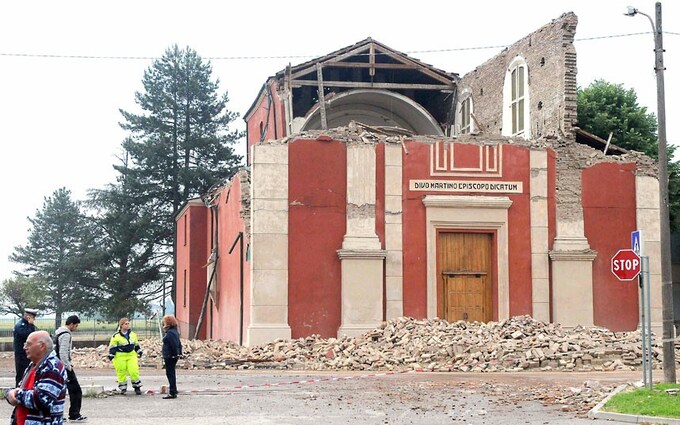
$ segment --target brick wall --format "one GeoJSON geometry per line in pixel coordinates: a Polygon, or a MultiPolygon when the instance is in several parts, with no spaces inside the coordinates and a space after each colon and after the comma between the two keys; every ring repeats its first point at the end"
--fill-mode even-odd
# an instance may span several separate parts
{"type": "Polygon", "coordinates": [[[518,41],[462,78],[459,87],[459,92],[470,88],[473,97],[474,113],[483,133],[501,134],[503,122],[503,88],[507,67],[515,57],[520,56],[524,58],[527,64],[529,74],[531,138],[536,138],[546,136],[567,134],[576,120],[576,53],[573,43],[578,19],[576,15],[569,12],[518,41]]]}

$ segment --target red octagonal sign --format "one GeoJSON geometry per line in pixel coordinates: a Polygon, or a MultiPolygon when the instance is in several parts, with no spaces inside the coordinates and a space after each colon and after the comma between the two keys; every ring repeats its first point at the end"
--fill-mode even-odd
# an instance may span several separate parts
{"type": "Polygon", "coordinates": [[[641,270],[641,261],[639,256],[631,249],[621,249],[612,257],[611,264],[611,269],[613,274],[621,281],[630,281],[636,278],[639,274],[641,270]]]}

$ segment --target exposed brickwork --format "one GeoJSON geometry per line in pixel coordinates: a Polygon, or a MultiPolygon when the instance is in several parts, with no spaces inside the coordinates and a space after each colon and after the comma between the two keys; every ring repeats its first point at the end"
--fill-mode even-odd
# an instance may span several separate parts
{"type": "Polygon", "coordinates": [[[235,178],[239,178],[241,187],[241,203],[242,205],[240,215],[244,222],[244,227],[245,235],[249,240],[251,236],[250,231],[250,222],[251,210],[250,206],[251,202],[250,195],[250,173],[249,169],[243,169],[236,173],[235,178]]]}
{"type": "Polygon", "coordinates": [[[569,12],[518,41],[462,78],[459,89],[462,93],[468,87],[472,92],[475,116],[483,133],[501,134],[503,122],[503,87],[508,65],[518,56],[524,58],[527,64],[529,74],[531,138],[557,135],[571,137],[571,128],[576,120],[576,53],[573,43],[578,19],[574,13],[569,12]]]}

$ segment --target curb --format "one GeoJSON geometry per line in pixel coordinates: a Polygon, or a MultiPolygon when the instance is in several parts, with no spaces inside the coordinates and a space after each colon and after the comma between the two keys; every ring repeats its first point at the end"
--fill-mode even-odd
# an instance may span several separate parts
{"type": "Polygon", "coordinates": [[[96,396],[100,394],[104,393],[104,386],[102,385],[86,384],[88,385],[81,385],[81,388],[83,397],[89,397],[96,396]]]}
{"type": "Polygon", "coordinates": [[[680,425],[680,419],[661,417],[635,415],[600,411],[603,407],[612,397],[625,389],[630,385],[624,384],[618,387],[603,400],[588,412],[588,417],[592,419],[612,420],[621,422],[632,423],[642,423],[660,425],[680,425]]]}

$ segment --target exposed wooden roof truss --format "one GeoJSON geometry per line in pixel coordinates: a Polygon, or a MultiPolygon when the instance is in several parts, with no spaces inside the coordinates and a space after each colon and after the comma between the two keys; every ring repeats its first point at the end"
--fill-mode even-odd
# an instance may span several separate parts
{"type": "Polygon", "coordinates": [[[392,90],[429,90],[452,91],[458,76],[437,69],[387,47],[369,38],[352,46],[337,51],[325,56],[292,68],[287,82],[291,88],[307,86],[319,87],[319,78],[323,78],[323,86],[327,88],[370,88],[392,90]],[[323,72],[318,72],[319,66],[323,72]]]}

